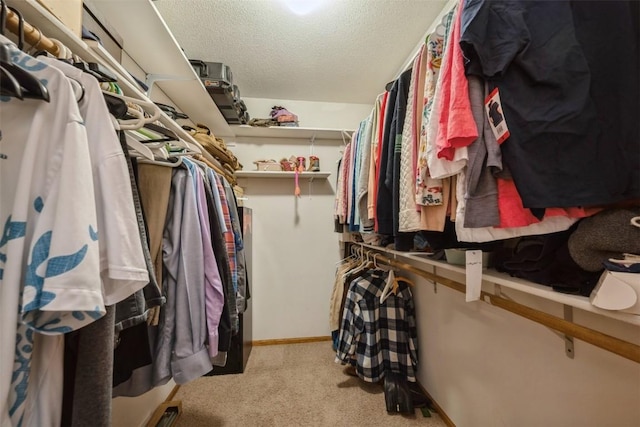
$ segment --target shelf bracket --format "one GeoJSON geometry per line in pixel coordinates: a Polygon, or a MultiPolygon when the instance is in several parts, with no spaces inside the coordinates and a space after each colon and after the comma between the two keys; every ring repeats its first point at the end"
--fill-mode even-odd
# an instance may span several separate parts
{"type": "Polygon", "coordinates": [[[341,133],[342,138],[343,142],[343,146],[346,146],[347,144],[346,139],[352,140],[351,139],[352,135],[347,132],[348,131],[342,130],[341,133]]]}
{"type": "MultiPolygon", "coordinates": [[[[574,341],[573,337],[564,334],[563,337],[565,345],[565,355],[571,359],[574,359],[575,354],[574,341]]],[[[564,311],[564,320],[571,322],[573,322],[573,307],[565,304],[563,305],[564,311]]]]}
{"type": "MultiPolygon", "coordinates": [[[[549,328],[549,330],[558,336],[564,341],[565,347],[565,355],[571,359],[574,359],[575,352],[574,345],[574,337],[561,333],[549,328]]],[[[573,322],[573,307],[563,304],[564,314],[563,319],[569,322],[573,322]]],[[[514,300],[502,292],[502,287],[498,284],[494,284],[494,295],[501,297],[510,301],[514,300]]]]}
{"type": "Polygon", "coordinates": [[[147,74],[145,77],[145,83],[148,87],[146,94],[149,98],[152,91],[153,85],[158,81],[172,80],[175,81],[190,81],[196,79],[164,74],[147,74]]]}
{"type": "MultiPolygon", "coordinates": [[[[434,294],[437,294],[438,288],[438,286],[437,281],[433,280],[432,282],[433,284],[433,288],[434,294]]],[[[436,267],[434,266],[432,266],[432,271],[431,271],[433,275],[436,275],[436,267]]]]}
{"type": "MultiPolygon", "coordinates": [[[[310,142],[309,152],[311,153],[309,155],[310,157],[314,155],[314,145],[316,137],[316,136],[315,132],[311,137],[309,142],[310,142]]],[[[311,162],[311,158],[309,161],[311,162]]],[[[310,164],[309,166],[311,166],[310,164]]]]}

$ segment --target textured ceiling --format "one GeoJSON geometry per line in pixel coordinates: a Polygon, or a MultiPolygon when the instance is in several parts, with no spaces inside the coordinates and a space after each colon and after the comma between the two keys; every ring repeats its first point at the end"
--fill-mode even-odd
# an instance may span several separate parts
{"type": "Polygon", "coordinates": [[[393,79],[445,4],[447,0],[158,0],[154,3],[189,58],[213,62],[222,62],[230,66],[242,97],[270,98],[371,104],[387,82],[393,79]],[[305,14],[301,9],[316,9],[305,14]]]}

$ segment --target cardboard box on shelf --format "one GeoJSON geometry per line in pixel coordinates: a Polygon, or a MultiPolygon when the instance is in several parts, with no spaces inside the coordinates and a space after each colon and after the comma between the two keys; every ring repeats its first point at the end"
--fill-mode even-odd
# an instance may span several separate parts
{"type": "Polygon", "coordinates": [[[81,37],[82,25],[82,14],[83,4],[82,0],[37,0],[40,4],[46,8],[62,22],[67,27],[72,30],[76,36],[81,37]]]}

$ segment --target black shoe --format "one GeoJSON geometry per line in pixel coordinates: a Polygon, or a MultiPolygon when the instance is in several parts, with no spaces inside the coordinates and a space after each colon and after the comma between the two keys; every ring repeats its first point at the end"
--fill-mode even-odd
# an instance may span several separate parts
{"type": "Polygon", "coordinates": [[[409,385],[410,392],[414,407],[419,408],[432,408],[433,406],[432,401],[428,397],[422,390],[418,384],[414,382],[410,382],[409,385]]]}

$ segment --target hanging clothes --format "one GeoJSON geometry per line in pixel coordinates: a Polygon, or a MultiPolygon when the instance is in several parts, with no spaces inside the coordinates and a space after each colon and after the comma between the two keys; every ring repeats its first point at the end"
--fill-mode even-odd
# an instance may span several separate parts
{"type": "MultiPolygon", "coordinates": [[[[430,112],[429,125],[427,129],[426,144],[426,155],[428,171],[431,178],[438,179],[446,178],[457,174],[467,165],[467,147],[463,144],[453,151],[453,158],[438,157],[438,140],[441,146],[446,145],[449,137],[441,127],[446,126],[451,128],[453,132],[451,137],[455,138],[457,134],[455,127],[455,120],[461,118],[469,120],[470,111],[462,112],[463,105],[454,105],[450,101],[445,102],[447,86],[445,82],[451,83],[452,79],[451,73],[453,72],[452,65],[458,61],[462,61],[461,57],[455,55],[460,52],[452,46],[459,42],[454,37],[453,29],[456,24],[460,11],[458,6],[446,16],[442,58],[435,89],[432,108],[430,112]],[[461,110],[452,114],[444,109],[454,107],[461,110]]],[[[465,122],[460,140],[467,141],[470,134],[470,124],[465,122]]],[[[465,77],[457,74],[454,79],[457,84],[463,84],[459,81],[465,77]]]]}
{"type": "Polygon", "coordinates": [[[467,169],[465,174],[466,182],[465,202],[466,206],[464,224],[465,228],[473,228],[499,226],[501,217],[498,205],[498,185],[495,175],[502,171],[502,164],[500,148],[491,128],[483,106],[488,93],[485,82],[474,76],[468,76],[470,104],[479,134],[478,138],[468,146],[468,160],[467,169]]]}
{"type": "Polygon", "coordinates": [[[413,64],[411,82],[409,89],[406,118],[402,132],[399,184],[399,232],[414,232],[419,230],[421,225],[420,212],[416,205],[414,193],[415,183],[418,136],[418,130],[421,126],[425,75],[426,69],[425,46],[423,45],[413,64]]]}
{"type": "Polygon", "coordinates": [[[502,110],[510,135],[501,145],[503,158],[511,173],[525,208],[568,207],[602,205],[640,197],[640,126],[637,118],[640,114],[638,77],[640,73],[637,23],[640,18],[636,2],[516,2],[475,1],[466,3],[462,14],[464,23],[460,42],[467,61],[466,72],[488,79],[491,90],[498,89],[502,102],[502,110]],[[602,31],[615,26],[616,31],[602,31]]]}
{"type": "Polygon", "coordinates": [[[207,184],[205,188],[207,197],[207,203],[209,208],[211,237],[212,243],[214,250],[216,262],[221,276],[224,301],[223,309],[218,327],[218,355],[212,360],[212,364],[224,366],[226,363],[226,354],[230,348],[232,333],[230,307],[237,304],[234,298],[232,279],[228,255],[226,249],[226,243],[224,237],[225,224],[222,218],[222,207],[217,205],[220,203],[219,194],[214,189],[216,177],[215,172],[209,168],[206,170],[207,184]]]}
{"type": "Polygon", "coordinates": [[[392,236],[394,231],[393,222],[393,209],[392,176],[388,179],[388,174],[390,158],[389,153],[389,148],[391,144],[395,145],[395,139],[392,140],[391,130],[391,126],[394,114],[396,101],[398,92],[398,82],[395,81],[388,93],[384,117],[383,132],[383,136],[382,143],[379,148],[380,152],[380,160],[378,177],[376,209],[377,229],[378,233],[392,236]]]}
{"type": "Polygon", "coordinates": [[[388,148],[389,158],[387,165],[387,172],[386,176],[389,188],[391,188],[392,200],[393,233],[395,246],[396,250],[410,250],[413,246],[413,234],[400,232],[400,187],[402,139],[402,135],[407,112],[408,99],[411,80],[412,70],[406,70],[398,79],[397,96],[394,108],[393,116],[389,130],[390,134],[390,144],[388,148]]]}
{"type": "MultiPolygon", "coordinates": [[[[426,71],[423,100],[422,119],[419,134],[419,146],[417,155],[416,176],[416,203],[421,206],[435,206],[443,204],[442,195],[442,184],[441,180],[437,180],[430,177],[428,170],[427,151],[427,130],[429,127],[436,89],[442,59],[444,40],[444,35],[439,35],[435,33],[428,36],[425,47],[426,53],[426,71]]],[[[425,210],[421,210],[423,217],[426,213],[425,210]]],[[[447,16],[452,15],[451,11],[447,16]]]]}
{"type": "Polygon", "coordinates": [[[204,288],[207,337],[207,346],[210,357],[214,357],[218,354],[219,334],[218,329],[223,310],[224,300],[224,295],[222,281],[216,262],[211,239],[210,218],[206,199],[203,173],[197,165],[192,161],[184,158],[183,162],[194,177],[198,217],[202,239],[202,247],[204,274],[204,288]]]}
{"type": "Polygon", "coordinates": [[[384,378],[386,373],[394,372],[415,383],[418,360],[417,330],[412,295],[408,285],[404,282],[400,282],[396,294],[390,296],[381,303],[380,298],[388,277],[388,272],[377,270],[368,270],[363,276],[355,280],[351,284],[346,298],[339,338],[336,362],[343,364],[348,364],[352,357],[356,357],[356,371],[359,377],[368,382],[377,382],[384,378]]]}
{"type": "Polygon", "coordinates": [[[205,342],[207,338],[206,322],[204,277],[204,261],[202,235],[198,218],[197,198],[195,188],[197,176],[192,174],[191,170],[185,167],[177,167],[173,172],[169,208],[163,244],[163,258],[167,274],[164,279],[164,287],[167,291],[167,303],[163,308],[164,314],[159,325],[153,371],[153,386],[163,385],[172,378],[178,384],[183,384],[209,372],[212,368],[205,342]]]}
{"type": "Polygon", "coordinates": [[[222,181],[223,177],[215,177],[215,188],[211,189],[218,192],[220,198],[222,209],[222,218],[225,224],[225,229],[224,236],[226,249],[229,260],[229,265],[231,273],[232,283],[232,289],[228,295],[233,304],[229,306],[231,320],[232,334],[238,333],[239,327],[239,321],[236,297],[238,290],[238,282],[237,259],[235,243],[235,237],[231,220],[230,206],[228,202],[225,190],[222,181]]]}
{"type": "Polygon", "coordinates": [[[2,134],[0,165],[0,182],[1,188],[0,219],[3,229],[0,245],[0,311],[3,317],[0,329],[0,425],[11,426],[34,420],[50,423],[60,414],[62,391],[63,342],[63,334],[92,323],[106,313],[100,273],[100,254],[91,159],[85,126],[70,83],[63,73],[21,52],[6,37],[0,36],[0,42],[8,46],[14,62],[45,83],[51,95],[51,102],[1,97],[0,102],[0,127],[2,134]],[[39,386],[29,388],[30,382],[39,386]]]}
{"type": "Polygon", "coordinates": [[[367,219],[371,221],[373,225],[371,231],[375,231],[375,205],[377,190],[377,185],[378,173],[377,166],[379,161],[378,154],[378,150],[381,139],[381,134],[379,130],[384,119],[383,105],[387,93],[385,92],[377,97],[374,109],[372,114],[371,145],[371,149],[368,179],[367,200],[367,219]]]}
{"type": "MultiPolygon", "coordinates": [[[[78,105],[87,133],[94,188],[103,293],[106,304],[116,304],[117,308],[107,306],[107,316],[87,327],[66,334],[64,346],[64,388],[62,406],[70,408],[67,412],[72,418],[64,421],[71,425],[80,425],[85,418],[82,411],[89,410],[97,417],[96,426],[111,424],[111,394],[113,371],[113,351],[114,334],[125,328],[146,321],[148,306],[159,306],[162,301],[146,246],[146,236],[141,214],[136,211],[134,189],[126,158],[115,132],[97,80],[75,67],[52,58],[42,57],[38,60],[62,71],[66,77],[81,84],[83,93],[78,105]],[[146,290],[148,305],[142,290],[143,286],[146,290]]],[[[40,416],[44,413],[52,411],[50,409],[29,411],[34,416],[40,416]]],[[[41,420],[37,421],[26,419],[26,424],[47,425],[41,420]]],[[[37,395],[28,391],[27,395],[37,395]]]]}
{"type": "Polygon", "coordinates": [[[357,189],[356,206],[357,206],[359,230],[363,233],[372,233],[374,225],[373,220],[369,219],[368,200],[369,173],[371,169],[372,143],[374,111],[362,122],[361,128],[363,132],[360,138],[360,147],[359,172],[357,176],[357,189]]]}
{"type": "Polygon", "coordinates": [[[237,314],[242,314],[245,310],[247,295],[247,285],[246,268],[244,254],[244,245],[237,203],[235,194],[231,186],[228,181],[223,180],[226,197],[228,203],[234,239],[236,259],[237,280],[236,303],[237,314]]]}

